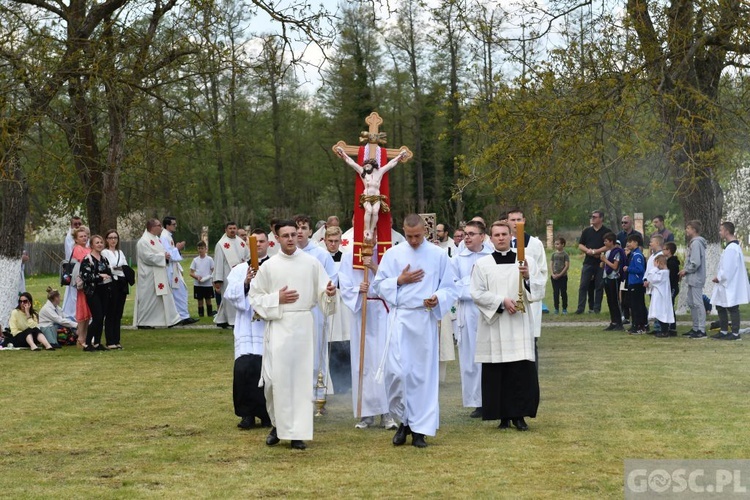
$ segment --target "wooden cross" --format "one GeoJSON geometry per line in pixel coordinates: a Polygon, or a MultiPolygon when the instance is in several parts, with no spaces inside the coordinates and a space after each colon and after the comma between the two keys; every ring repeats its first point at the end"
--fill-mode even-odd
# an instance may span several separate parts
{"type": "MultiPolygon", "coordinates": [[[[384,122],[377,112],[372,112],[364,121],[369,127],[368,131],[361,132],[360,137],[360,142],[378,145],[378,139],[382,139],[383,143],[385,142],[385,134],[379,132],[379,126],[384,122]]],[[[407,146],[403,146],[398,149],[384,148],[387,154],[387,159],[393,159],[403,150],[406,154],[404,157],[403,162],[409,161],[413,155],[407,146]]],[[[344,141],[340,141],[331,148],[334,152],[340,147],[345,151],[347,155],[354,157],[356,160],[359,150],[359,146],[349,146],[344,141]]],[[[368,155],[370,159],[376,159],[376,147],[370,147],[368,155]]]]}

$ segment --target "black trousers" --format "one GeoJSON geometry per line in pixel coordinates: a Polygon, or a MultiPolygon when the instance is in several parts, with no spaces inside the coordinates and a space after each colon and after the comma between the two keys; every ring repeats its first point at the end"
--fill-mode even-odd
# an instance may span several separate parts
{"type": "Polygon", "coordinates": [[[600,312],[603,295],[603,278],[601,270],[598,264],[584,264],[582,268],[579,289],[577,312],[584,312],[587,298],[589,303],[589,309],[595,312],[600,312]]]}
{"type": "Polygon", "coordinates": [[[629,285],[629,296],[631,304],[632,321],[631,325],[632,329],[646,329],[648,324],[647,311],[645,304],[645,287],[641,284],[635,284],[633,285],[629,285]]]}
{"type": "Polygon", "coordinates": [[[540,397],[537,369],[535,363],[531,361],[519,361],[504,363],[482,363],[482,420],[509,419],[527,417],[536,418],[540,397]]]}
{"type": "Polygon", "coordinates": [[[250,354],[240,356],[236,359],[234,364],[233,389],[233,398],[235,414],[241,417],[258,417],[263,425],[270,425],[270,418],[267,411],[263,387],[258,387],[261,373],[262,356],[250,354]]]}
{"type": "Polygon", "coordinates": [[[105,320],[105,332],[107,345],[117,345],[121,343],[121,322],[125,303],[127,296],[127,285],[123,286],[118,282],[114,282],[111,286],[109,299],[107,306],[105,320]]]}
{"type": "Polygon", "coordinates": [[[728,332],[730,317],[731,319],[732,333],[738,334],[740,330],[740,316],[739,305],[726,308],[718,305],[716,306],[720,324],[720,330],[723,332],[728,332]]]}
{"type": "Polygon", "coordinates": [[[562,297],[562,309],[567,310],[568,304],[567,285],[568,287],[568,276],[566,275],[556,279],[551,279],[552,284],[554,301],[554,309],[559,311],[560,299],[562,297]]]}
{"type": "Polygon", "coordinates": [[[612,324],[622,324],[622,319],[619,302],[619,286],[620,282],[619,279],[605,279],[604,281],[608,307],[610,312],[610,320],[612,324]]]}
{"type": "Polygon", "coordinates": [[[105,285],[97,285],[93,294],[85,296],[92,315],[92,319],[87,331],[86,344],[91,345],[100,344],[106,312],[109,300],[109,284],[105,285]]]}

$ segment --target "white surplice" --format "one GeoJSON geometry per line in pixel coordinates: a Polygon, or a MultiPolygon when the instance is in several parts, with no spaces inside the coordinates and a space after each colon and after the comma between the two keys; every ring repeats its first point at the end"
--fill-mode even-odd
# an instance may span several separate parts
{"type": "Polygon", "coordinates": [[[673,312],[671,292],[668,269],[660,269],[654,265],[649,275],[649,288],[651,292],[651,299],[648,314],[648,319],[655,319],[664,323],[670,324],[675,322],[674,312],[673,312]]]}
{"type": "Polygon", "coordinates": [[[178,323],[181,319],[176,309],[167,273],[166,251],[159,238],[146,230],[137,243],[137,270],[138,274],[133,322],[134,326],[167,327],[178,323]]]}
{"type": "Polygon", "coordinates": [[[465,248],[451,259],[451,263],[455,277],[458,297],[457,306],[456,335],[459,357],[463,407],[482,407],[481,386],[481,363],[475,362],[477,328],[479,317],[479,310],[472,299],[470,291],[471,272],[477,260],[492,253],[490,249],[483,245],[479,252],[474,252],[465,248]]]}
{"type": "MultiPolygon", "coordinates": [[[[363,371],[361,417],[374,416],[389,412],[384,381],[376,381],[376,373],[385,348],[388,319],[388,312],[385,302],[376,295],[370,286],[367,296],[364,358],[363,371]]],[[[352,268],[353,252],[345,252],[342,257],[338,274],[341,300],[345,306],[340,313],[350,315],[351,339],[350,344],[351,356],[352,391],[353,413],[357,417],[357,403],[359,391],[362,306],[364,295],[359,292],[360,286],[364,278],[364,271],[352,268]]],[[[369,269],[368,281],[372,284],[375,274],[369,269]]],[[[377,250],[373,256],[373,261],[377,263],[377,250]]]]}
{"type": "Polygon", "coordinates": [[[745,266],[743,253],[737,241],[735,241],[728,243],[721,255],[717,271],[717,276],[718,282],[714,288],[712,293],[711,300],[712,304],[724,307],[732,307],[737,305],[750,303],[750,283],[748,280],[747,271],[745,266]]]}
{"type": "Polygon", "coordinates": [[[290,256],[281,252],[269,259],[260,269],[251,283],[249,294],[251,307],[267,322],[266,326],[262,373],[261,378],[267,403],[268,413],[280,439],[299,440],[310,440],[313,436],[313,404],[314,392],[310,377],[313,367],[313,306],[320,305],[326,315],[335,312],[336,297],[330,298],[326,295],[326,287],[330,279],[323,267],[316,259],[298,249],[290,256]],[[298,300],[291,304],[279,304],[279,290],[286,286],[299,294],[298,300]]]}
{"type": "Polygon", "coordinates": [[[245,262],[234,267],[227,277],[227,284],[223,300],[230,301],[236,310],[236,315],[233,323],[234,343],[234,359],[247,354],[263,355],[265,321],[255,315],[248,296],[245,292],[244,283],[249,264],[245,262]]]}
{"type": "Polygon", "coordinates": [[[439,343],[437,323],[450,309],[457,297],[452,269],[446,252],[425,239],[416,250],[406,243],[394,246],[385,253],[373,283],[373,290],[388,303],[390,309],[384,371],[384,377],[391,415],[410,427],[413,432],[434,436],[439,425],[439,407],[438,403],[439,381],[439,343]],[[408,264],[411,272],[421,269],[426,273],[420,282],[401,285],[396,284],[398,277],[408,264]],[[429,311],[422,302],[434,295],[438,297],[438,305],[429,311]]]}
{"type": "Polygon", "coordinates": [[[519,284],[519,272],[517,264],[497,264],[492,254],[476,260],[470,281],[470,294],[480,312],[480,317],[477,330],[477,340],[475,361],[479,363],[506,363],[524,360],[535,361],[535,339],[533,322],[529,304],[542,299],[547,280],[542,278],[536,267],[536,259],[527,259],[530,277],[528,290],[523,286],[522,298],[527,312],[511,314],[506,311],[498,314],[498,308],[505,298],[518,300],[519,284]]]}

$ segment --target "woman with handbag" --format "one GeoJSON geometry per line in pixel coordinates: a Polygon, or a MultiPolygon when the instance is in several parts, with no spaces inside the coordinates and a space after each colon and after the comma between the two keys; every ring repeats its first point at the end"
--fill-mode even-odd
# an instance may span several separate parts
{"type": "Polygon", "coordinates": [[[127,296],[130,292],[124,269],[127,265],[127,260],[124,254],[120,249],[120,240],[119,233],[113,229],[105,234],[105,243],[106,247],[101,253],[109,261],[113,281],[110,287],[110,295],[105,318],[105,332],[107,347],[111,349],[123,349],[120,343],[121,321],[127,296]]]}
{"type": "Polygon", "coordinates": [[[110,286],[112,282],[112,274],[107,259],[100,254],[104,249],[104,239],[98,235],[93,235],[90,241],[91,251],[81,264],[81,271],[80,275],[83,282],[83,287],[91,313],[92,321],[88,328],[84,350],[89,352],[109,350],[100,343],[106,312],[109,300],[110,286]]]}
{"type": "Polygon", "coordinates": [[[91,250],[88,246],[89,240],[89,230],[86,226],[81,226],[74,231],[73,236],[75,243],[71,256],[71,260],[76,262],[71,278],[71,288],[77,290],[77,295],[75,303],[75,318],[78,325],[77,330],[77,341],[79,349],[85,347],[85,341],[87,336],[88,326],[92,316],[83,289],[83,283],[80,277],[80,270],[81,264],[91,250]]]}

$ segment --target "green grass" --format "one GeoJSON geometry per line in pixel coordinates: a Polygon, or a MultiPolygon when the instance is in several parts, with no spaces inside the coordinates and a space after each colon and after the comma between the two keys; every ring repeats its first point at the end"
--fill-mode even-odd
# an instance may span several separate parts
{"type": "Polygon", "coordinates": [[[232,335],[214,330],[125,331],[123,335],[124,352],[85,353],[69,347],[53,353],[21,351],[0,352],[6,380],[0,395],[4,426],[0,438],[0,496],[11,498],[101,498],[380,497],[409,497],[433,495],[448,497],[514,497],[539,498],[622,497],[624,458],[743,458],[750,435],[745,420],[750,408],[743,382],[748,376],[747,343],[666,339],[601,332],[598,327],[545,328],[540,343],[541,407],[529,433],[496,430],[496,423],[468,419],[469,410],[462,408],[457,363],[450,363],[447,383],[441,387],[441,428],[426,450],[391,446],[392,431],[353,429],[350,395],[331,396],[328,415],[315,419],[315,437],[306,452],[292,452],[286,442],[272,449],[264,445],[265,430],[238,431],[232,405],[232,335]]]}

